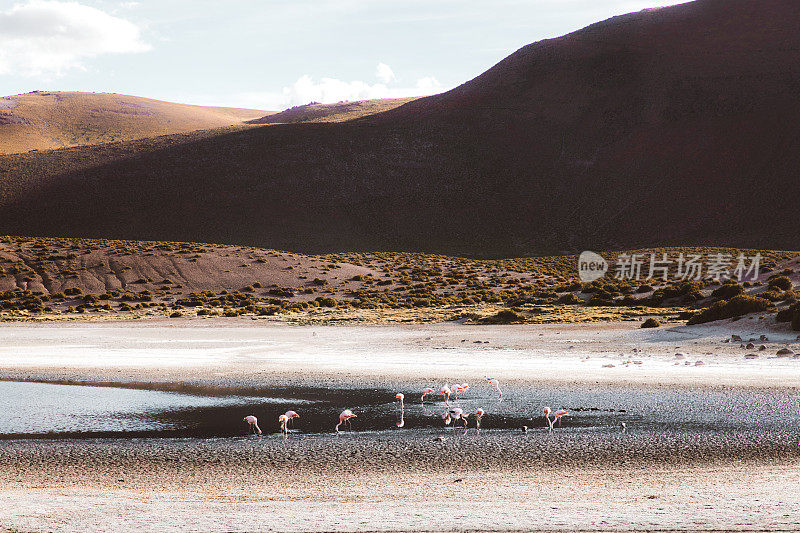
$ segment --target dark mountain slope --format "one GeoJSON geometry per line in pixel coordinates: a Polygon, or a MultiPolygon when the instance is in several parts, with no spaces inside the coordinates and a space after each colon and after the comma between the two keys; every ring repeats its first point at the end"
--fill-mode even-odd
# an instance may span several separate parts
{"type": "Polygon", "coordinates": [[[479,255],[515,255],[550,251],[674,244],[692,244],[784,248],[800,248],[796,221],[800,212],[800,143],[795,126],[800,118],[800,3],[787,0],[700,0],[693,3],[617,17],[569,35],[525,47],[474,80],[442,95],[416,100],[388,112],[342,124],[309,124],[270,126],[187,140],[139,145],[132,155],[79,151],[61,168],[59,152],[38,154],[25,162],[0,158],[0,180],[14,178],[18,192],[0,211],[0,232],[244,243],[305,251],[356,249],[405,249],[479,255]],[[24,186],[33,175],[39,186],[24,186]],[[74,169],[56,175],[52,168],[74,169]],[[93,165],[74,162],[89,158],[93,165]]]}

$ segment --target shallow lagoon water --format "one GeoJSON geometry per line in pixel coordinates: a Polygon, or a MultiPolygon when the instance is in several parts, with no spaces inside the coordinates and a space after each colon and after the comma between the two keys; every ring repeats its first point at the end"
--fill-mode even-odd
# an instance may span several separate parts
{"type": "MultiPolygon", "coordinates": [[[[248,414],[256,415],[265,434],[278,433],[277,416],[289,409],[297,410],[302,418],[294,421],[292,433],[316,434],[333,432],[339,413],[347,407],[358,415],[347,430],[384,434],[398,431],[457,432],[453,427],[447,428],[442,418],[448,407],[440,398],[430,395],[422,405],[415,389],[403,390],[406,398],[402,428],[397,428],[401,413],[393,390],[367,389],[269,388],[187,393],[133,388],[129,385],[94,386],[2,381],[0,385],[0,438],[139,437],[191,437],[204,438],[246,436],[249,428],[241,419],[248,414]]],[[[570,411],[558,432],[621,432],[623,422],[627,432],[647,431],[736,433],[800,431],[800,394],[776,391],[716,391],[670,389],[602,387],[537,387],[508,389],[500,400],[495,392],[483,383],[474,386],[450,404],[470,413],[469,428],[475,427],[474,411],[478,408],[486,410],[481,428],[494,431],[518,431],[525,425],[533,431],[546,431],[547,424],[541,414],[543,406],[570,411]]]]}

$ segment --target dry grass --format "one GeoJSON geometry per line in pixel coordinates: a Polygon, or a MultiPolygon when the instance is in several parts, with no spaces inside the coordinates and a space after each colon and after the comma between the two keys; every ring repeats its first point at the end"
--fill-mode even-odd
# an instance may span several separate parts
{"type": "Polygon", "coordinates": [[[217,128],[239,124],[248,120],[266,115],[268,111],[184,105],[131,96],[101,93],[55,92],[39,91],[0,99],[0,154],[8,154],[130,140],[191,131],[217,128]]]}

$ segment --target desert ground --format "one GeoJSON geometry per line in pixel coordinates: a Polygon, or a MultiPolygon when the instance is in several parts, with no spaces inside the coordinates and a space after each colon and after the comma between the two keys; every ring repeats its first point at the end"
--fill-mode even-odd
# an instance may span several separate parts
{"type": "MultiPolygon", "coordinates": [[[[106,531],[119,530],[255,531],[684,530],[787,530],[797,528],[800,399],[800,360],[776,355],[779,349],[800,347],[796,332],[747,320],[688,327],[677,323],[649,331],[630,323],[486,326],[456,324],[303,326],[221,318],[94,322],[7,323],[0,326],[0,377],[0,385],[66,386],[101,391],[126,391],[250,398],[253,403],[197,412],[230,418],[210,428],[210,433],[126,433],[125,426],[106,433],[52,432],[35,424],[37,404],[48,405],[44,396],[16,407],[27,420],[14,420],[14,404],[6,404],[0,426],[29,428],[27,434],[6,435],[0,442],[0,527],[10,531],[106,531]],[[423,387],[466,380],[472,387],[453,403],[471,411],[479,404],[487,411],[480,434],[472,421],[467,432],[445,425],[437,414],[445,404],[434,396],[421,406],[417,396],[423,387]],[[550,434],[540,412],[543,405],[569,408],[571,415],[550,434]],[[279,434],[273,413],[295,407],[302,416],[286,438],[279,434]],[[351,429],[335,434],[336,414],[345,405],[359,413],[351,429]],[[767,335],[766,348],[756,360],[730,335],[746,340],[767,335]],[[240,408],[259,413],[264,436],[249,435],[240,408]],[[396,391],[406,393],[406,426],[396,428],[396,391]],[[496,377],[504,390],[502,402],[484,378],[496,377]],[[280,396],[309,400],[294,404],[267,399],[280,396]]],[[[110,404],[102,417],[125,418],[110,404]]],[[[104,421],[85,417],[86,423],[103,428],[104,421]]]]}

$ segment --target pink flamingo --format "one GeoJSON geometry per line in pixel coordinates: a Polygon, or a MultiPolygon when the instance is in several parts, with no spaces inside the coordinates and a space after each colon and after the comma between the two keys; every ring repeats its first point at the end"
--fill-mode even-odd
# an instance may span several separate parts
{"type": "Polygon", "coordinates": [[[469,386],[466,382],[462,384],[457,384],[453,386],[455,393],[455,398],[457,399],[459,395],[459,394],[464,393],[468,388],[469,390],[469,386]]]}
{"type": "Polygon", "coordinates": [[[435,389],[428,387],[427,387],[422,390],[421,403],[424,403],[424,399],[426,395],[433,394],[435,393],[435,389]]]}
{"type": "Polygon", "coordinates": [[[499,383],[497,379],[493,378],[486,378],[487,382],[497,390],[499,394],[499,397],[502,398],[502,392],[499,386],[499,383]]]}
{"type": "Polygon", "coordinates": [[[549,417],[551,413],[551,409],[548,407],[544,407],[543,412],[548,423],[549,428],[549,432],[553,432],[553,428],[554,420],[551,421],[549,417]]]}
{"type": "Polygon", "coordinates": [[[280,425],[281,432],[282,432],[284,436],[286,436],[288,432],[287,423],[288,425],[289,417],[288,418],[286,414],[281,414],[278,418],[280,425]]]}
{"type": "Polygon", "coordinates": [[[404,395],[401,393],[397,393],[395,397],[400,403],[401,411],[400,415],[400,419],[396,424],[396,426],[400,428],[404,426],[404,395]]]}
{"type": "Polygon", "coordinates": [[[449,388],[447,384],[444,384],[440,389],[439,394],[442,395],[446,403],[449,404],[449,399],[452,392],[450,388],[449,388]]]}
{"type": "Polygon", "coordinates": [[[339,416],[339,422],[335,428],[337,433],[341,425],[346,422],[350,425],[349,419],[357,417],[350,409],[345,409],[339,416]]]}
{"type": "Polygon", "coordinates": [[[476,419],[476,431],[479,432],[480,430],[480,426],[481,418],[484,416],[485,412],[482,408],[478,408],[475,413],[476,419]]]}
{"type": "Polygon", "coordinates": [[[256,416],[249,415],[245,417],[244,416],[243,421],[248,423],[251,431],[255,432],[259,435],[263,434],[258,425],[256,416]]]}
{"type": "MultiPolygon", "coordinates": [[[[286,416],[287,420],[287,428],[291,425],[292,421],[292,419],[296,418],[300,418],[300,415],[296,412],[292,410],[290,410],[286,412],[284,416],[286,416]]],[[[287,431],[288,433],[288,428],[287,431]]]]}
{"type": "Polygon", "coordinates": [[[557,410],[554,414],[554,418],[555,416],[554,422],[558,422],[559,428],[561,425],[561,417],[569,415],[568,411],[567,411],[563,409],[559,409],[561,410],[557,410]]]}

